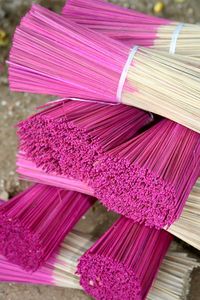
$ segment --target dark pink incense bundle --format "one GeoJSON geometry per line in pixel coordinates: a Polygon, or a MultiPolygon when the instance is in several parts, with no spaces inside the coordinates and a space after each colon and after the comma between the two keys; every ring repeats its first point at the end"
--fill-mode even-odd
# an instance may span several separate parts
{"type": "Polygon", "coordinates": [[[189,194],[199,175],[200,165],[200,135],[180,125],[169,120],[162,120],[154,126],[127,142],[117,147],[109,152],[97,162],[89,184],[94,190],[96,196],[107,208],[134,220],[135,222],[144,223],[148,226],[155,226],[158,228],[171,225],[175,220],[179,218],[189,194]]]}
{"type": "Polygon", "coordinates": [[[73,227],[79,220],[82,216],[94,203],[94,198],[75,192],[68,191],[48,186],[38,184],[32,187],[31,187],[4,204],[0,206],[0,252],[10,261],[21,266],[24,269],[28,271],[35,271],[49,258],[73,227]]]}
{"type": "Polygon", "coordinates": [[[30,11],[22,20],[15,33],[9,61],[9,78],[11,90],[50,94],[65,97],[73,97],[111,103],[121,103],[151,111],[171,119],[188,127],[200,132],[200,107],[199,103],[200,87],[200,71],[198,65],[192,65],[188,59],[170,55],[149,49],[135,46],[131,49],[119,42],[103,35],[78,25],[67,19],[35,4],[30,11]]]}
{"type": "Polygon", "coordinates": [[[63,100],[23,121],[18,124],[18,134],[20,142],[20,149],[25,152],[26,157],[35,163],[37,167],[41,167],[47,173],[79,179],[83,180],[87,180],[90,175],[95,163],[102,155],[132,138],[133,138],[138,131],[152,120],[152,115],[135,108],[123,105],[115,105],[111,106],[95,103],[82,102],[78,101],[63,100]]]}
{"type": "Polygon", "coordinates": [[[200,57],[200,53],[199,49],[200,45],[200,31],[199,26],[191,24],[185,24],[163,19],[148,15],[142,13],[131,9],[127,9],[101,0],[68,0],[65,5],[62,12],[68,18],[70,18],[78,24],[86,26],[91,29],[97,31],[122,42],[130,46],[136,44],[147,47],[152,47],[173,54],[175,53],[183,55],[200,57]]]}
{"type": "Polygon", "coordinates": [[[141,300],[145,299],[150,288],[157,274],[160,265],[166,253],[173,238],[170,234],[162,230],[151,229],[141,225],[132,223],[132,221],[125,218],[120,218],[81,258],[79,262],[77,272],[80,276],[80,283],[86,292],[97,300],[125,299],[123,300],[141,300]]]}

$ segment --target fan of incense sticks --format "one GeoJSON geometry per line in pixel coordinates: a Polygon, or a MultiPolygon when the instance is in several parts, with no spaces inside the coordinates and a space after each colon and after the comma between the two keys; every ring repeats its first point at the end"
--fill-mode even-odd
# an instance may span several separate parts
{"type": "Polygon", "coordinates": [[[51,255],[63,240],[66,235],[79,220],[88,209],[92,206],[95,201],[92,197],[75,192],[63,190],[58,188],[38,184],[29,188],[15,197],[11,200],[5,203],[0,206],[0,252],[10,261],[21,266],[24,269],[28,271],[36,271],[51,255]]]}
{"type": "MultiPolygon", "coordinates": [[[[4,256],[0,255],[0,281],[5,282],[25,283],[32,284],[40,284],[58,286],[68,288],[81,289],[79,282],[79,278],[75,275],[77,262],[80,256],[92,246],[92,241],[90,237],[87,237],[82,233],[74,231],[69,234],[59,249],[54,254],[52,258],[47,261],[44,266],[37,271],[31,274],[26,272],[19,267],[7,261],[4,256]]],[[[186,253],[173,251],[173,247],[168,252],[162,263],[156,279],[147,297],[150,300],[185,300],[189,291],[190,274],[194,268],[198,266],[197,260],[188,257],[186,253]]]]}
{"type": "Polygon", "coordinates": [[[71,101],[62,101],[61,103],[55,104],[18,124],[18,132],[20,143],[20,150],[25,152],[26,157],[35,163],[37,167],[41,167],[45,172],[76,179],[81,179],[94,189],[94,194],[107,208],[132,219],[136,222],[144,223],[149,226],[160,228],[171,225],[180,215],[191,190],[199,175],[200,163],[200,135],[185,127],[169,120],[162,120],[145,131],[135,136],[136,132],[151,120],[151,116],[145,112],[122,105],[116,106],[109,106],[71,101]]]}
{"type": "MultiPolygon", "coordinates": [[[[198,180],[189,197],[185,205],[185,207],[181,215],[179,220],[177,221],[167,229],[170,232],[175,236],[178,237],[185,242],[200,250],[200,239],[199,235],[200,229],[200,224],[199,220],[200,214],[200,181],[198,180]]],[[[85,183],[85,182],[77,180],[73,180],[69,178],[60,176],[56,176],[53,174],[49,174],[45,173],[42,169],[36,167],[34,163],[27,159],[23,153],[19,153],[17,157],[17,170],[20,175],[22,179],[32,181],[68,189],[73,190],[79,191],[86,194],[94,195],[94,190],[85,183]]]]}
{"type": "Polygon", "coordinates": [[[136,44],[143,46],[150,47],[174,54],[175,53],[192,57],[200,58],[200,27],[197,25],[180,23],[147,15],[133,10],[123,8],[116,5],[99,0],[71,0],[66,2],[66,4],[63,9],[62,13],[73,20],[80,25],[84,25],[93,30],[97,31],[122,42],[129,46],[136,44]]]}
{"type": "Polygon", "coordinates": [[[200,133],[200,107],[199,103],[200,89],[200,70],[197,64],[192,66],[188,59],[181,56],[173,56],[146,48],[136,47],[130,48],[115,40],[82,27],[60,16],[35,4],[31,10],[22,20],[15,33],[9,61],[9,80],[11,89],[17,91],[25,91],[35,93],[51,94],[63,97],[73,97],[111,103],[122,103],[137,107],[165,116],[200,133]]]}

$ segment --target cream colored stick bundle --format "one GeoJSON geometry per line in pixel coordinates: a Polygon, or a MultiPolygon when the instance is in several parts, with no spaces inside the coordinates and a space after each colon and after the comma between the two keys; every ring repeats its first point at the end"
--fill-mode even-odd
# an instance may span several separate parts
{"type": "Polygon", "coordinates": [[[200,181],[199,179],[192,191],[186,203],[186,205],[182,214],[179,220],[174,223],[168,230],[170,233],[196,248],[200,251],[200,196],[200,181]]]}
{"type": "Polygon", "coordinates": [[[145,110],[153,112],[175,121],[195,131],[200,132],[200,74],[196,64],[195,66],[184,63],[185,58],[177,56],[181,59],[174,60],[171,55],[166,55],[165,60],[162,59],[159,52],[154,51],[153,54],[150,49],[139,48],[134,57],[132,64],[129,68],[126,81],[130,88],[128,89],[124,88],[122,92],[122,103],[139,107],[145,110]],[[133,89],[135,97],[133,102],[133,89]]]}
{"type": "MultiPolygon", "coordinates": [[[[185,55],[191,57],[200,58],[200,27],[199,25],[189,24],[184,24],[177,35],[177,37],[175,45],[175,53],[181,55],[185,55]]],[[[168,25],[160,26],[157,31],[157,37],[154,41],[154,43],[153,48],[156,49],[168,52],[170,52],[170,46],[172,42],[172,39],[173,35],[180,23],[175,22],[168,25]]]]}
{"type": "MultiPolygon", "coordinates": [[[[159,272],[152,288],[147,298],[147,299],[152,300],[172,300],[185,299],[189,291],[189,284],[190,274],[194,268],[198,266],[198,264],[196,260],[188,257],[186,253],[178,252],[171,249],[168,253],[162,264],[159,272]]],[[[69,280],[71,273],[73,285],[72,283],[69,287],[77,288],[81,288],[78,283],[79,281],[78,277],[74,276],[76,269],[77,262],[80,256],[92,245],[92,241],[88,235],[88,237],[83,234],[73,231],[68,237],[63,244],[59,254],[58,258],[60,262],[55,265],[55,281],[58,286],[68,287],[65,281],[65,274],[69,280]]]]}

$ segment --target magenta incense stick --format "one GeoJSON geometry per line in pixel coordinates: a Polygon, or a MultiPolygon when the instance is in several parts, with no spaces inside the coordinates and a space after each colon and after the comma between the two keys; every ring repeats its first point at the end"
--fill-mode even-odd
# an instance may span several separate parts
{"type": "Polygon", "coordinates": [[[27,158],[35,162],[37,167],[41,167],[46,172],[77,179],[86,180],[90,177],[94,165],[100,156],[134,137],[140,129],[152,121],[152,115],[135,108],[123,105],[116,105],[110,106],[99,104],[75,101],[64,100],[60,103],[56,104],[23,121],[18,124],[18,133],[20,144],[20,149],[26,153],[27,158]]]}
{"type": "Polygon", "coordinates": [[[87,210],[92,206],[95,201],[92,197],[75,192],[63,190],[58,188],[38,184],[29,188],[9,201],[0,206],[0,251],[8,260],[20,266],[27,271],[35,271],[49,258],[73,227],[87,210]]]}
{"type": "Polygon", "coordinates": [[[78,266],[78,273],[80,277],[80,283],[86,292],[97,300],[104,299],[108,300],[115,299],[133,300],[135,299],[140,300],[145,299],[150,288],[157,274],[160,265],[166,253],[173,238],[170,234],[162,230],[150,229],[144,226],[138,224],[134,224],[132,221],[125,218],[120,218],[80,259],[78,266]]]}
{"type": "Polygon", "coordinates": [[[33,5],[29,13],[25,15],[15,33],[9,59],[9,82],[12,90],[55,95],[63,97],[93,100],[115,104],[121,103],[147,110],[159,114],[200,132],[200,107],[199,103],[200,87],[200,72],[198,64],[191,64],[190,60],[186,57],[173,56],[150,49],[134,46],[130,47],[110,38],[79,25],[38,5],[33,5]]]}

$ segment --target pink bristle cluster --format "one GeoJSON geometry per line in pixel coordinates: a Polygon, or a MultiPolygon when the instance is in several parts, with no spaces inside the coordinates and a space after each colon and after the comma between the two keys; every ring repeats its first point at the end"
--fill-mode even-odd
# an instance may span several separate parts
{"type": "Polygon", "coordinates": [[[31,187],[4,204],[0,208],[0,252],[10,261],[21,266],[24,269],[28,271],[35,271],[48,259],[63,240],[66,235],[73,227],[87,210],[92,206],[95,200],[92,197],[80,194],[76,192],[72,192],[48,186],[38,184],[32,187],[31,187]]]}
{"type": "Polygon", "coordinates": [[[76,22],[78,24],[86,26],[92,30],[97,31],[109,37],[120,41],[129,46],[138,45],[148,47],[153,45],[157,37],[157,31],[161,25],[168,25],[172,23],[172,21],[144,14],[140,12],[134,10],[121,7],[105,1],[99,0],[71,0],[66,2],[65,6],[63,7],[62,14],[76,22]],[[146,32],[143,31],[146,29],[146,32]]]}
{"type": "Polygon", "coordinates": [[[112,210],[134,220],[135,222],[144,223],[148,226],[160,228],[171,225],[175,220],[179,218],[189,194],[199,175],[200,163],[200,135],[178,124],[168,120],[163,120],[158,123],[149,129],[125,143],[108,152],[106,156],[96,164],[89,184],[94,189],[96,197],[110,210],[112,210]]]}
{"type": "Polygon", "coordinates": [[[138,109],[122,105],[105,106],[106,105],[74,101],[67,100],[57,104],[23,121],[18,124],[18,134],[20,142],[20,149],[25,152],[26,157],[35,163],[37,167],[41,167],[47,173],[84,180],[88,179],[93,169],[96,162],[102,155],[135,136],[138,131],[152,120],[151,115],[138,109]]]}
{"type": "Polygon", "coordinates": [[[78,265],[77,272],[80,277],[80,282],[85,291],[97,300],[125,299],[123,300],[141,300],[145,298],[152,284],[161,263],[172,240],[172,236],[163,230],[150,229],[142,225],[136,224],[125,218],[120,218],[81,258],[78,265]]]}

